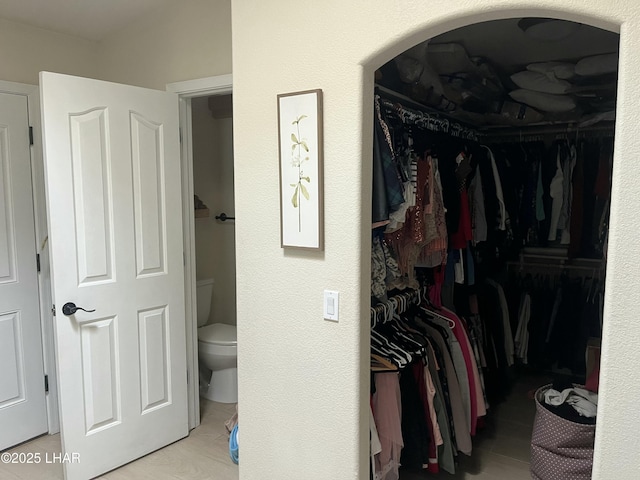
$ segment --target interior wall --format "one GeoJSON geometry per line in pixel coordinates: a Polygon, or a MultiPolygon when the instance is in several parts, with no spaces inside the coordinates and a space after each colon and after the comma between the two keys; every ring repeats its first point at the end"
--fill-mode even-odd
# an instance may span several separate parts
{"type": "Polygon", "coordinates": [[[4,46],[0,51],[0,80],[37,85],[39,71],[49,71],[136,85],[164,90],[167,83],[231,73],[231,11],[230,0],[181,0],[156,11],[97,42],[55,32],[0,18],[0,44],[4,46]]]}
{"type": "Polygon", "coordinates": [[[640,422],[634,402],[640,395],[640,384],[635,378],[640,355],[635,339],[640,338],[640,307],[635,299],[640,287],[640,277],[629,275],[640,268],[639,229],[640,194],[634,184],[635,159],[640,139],[634,132],[640,105],[640,61],[635,54],[640,46],[640,5],[631,0],[604,3],[599,0],[525,0],[515,4],[510,0],[446,0],[389,2],[352,1],[300,2],[281,0],[260,3],[232,0],[236,184],[237,240],[238,322],[239,402],[243,425],[241,480],[265,478],[367,478],[368,462],[369,331],[368,310],[370,279],[370,216],[373,70],[418,42],[470,23],[519,16],[558,17],[621,32],[620,71],[603,346],[601,388],[593,478],[608,478],[611,471],[624,478],[634,478],[640,466],[635,445],[640,422]],[[278,156],[276,94],[317,88],[324,89],[325,252],[308,252],[280,249],[278,156]],[[322,320],[322,290],[327,288],[340,291],[340,322],[334,323],[322,320]]]}
{"type": "Polygon", "coordinates": [[[39,84],[38,75],[39,71],[48,71],[95,78],[97,74],[98,61],[96,57],[97,43],[69,35],[61,34],[0,18],[0,73],[0,80],[10,81],[34,85],[39,84]]]}
{"type": "Polygon", "coordinates": [[[214,216],[223,212],[232,217],[234,212],[234,183],[232,117],[214,118],[208,105],[206,97],[192,98],[194,193],[209,207],[210,217],[195,219],[196,246],[196,279],[214,278],[214,285],[210,319],[210,323],[219,323],[236,324],[235,257],[235,225],[233,221],[222,222],[215,220],[214,216]]]}
{"type": "Polygon", "coordinates": [[[167,83],[175,82],[231,73],[231,19],[230,0],[182,0],[173,3],[135,22],[105,38],[100,44],[98,51],[101,78],[106,80],[164,90],[167,83]]]}

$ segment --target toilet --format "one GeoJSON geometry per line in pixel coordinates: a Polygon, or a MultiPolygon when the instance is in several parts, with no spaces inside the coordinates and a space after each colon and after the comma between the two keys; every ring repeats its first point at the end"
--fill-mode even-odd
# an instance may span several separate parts
{"type": "Polygon", "coordinates": [[[219,323],[208,324],[214,283],[213,279],[197,280],[197,310],[198,332],[198,352],[201,375],[205,375],[201,381],[200,394],[206,399],[222,403],[237,403],[237,345],[236,326],[219,323]]]}

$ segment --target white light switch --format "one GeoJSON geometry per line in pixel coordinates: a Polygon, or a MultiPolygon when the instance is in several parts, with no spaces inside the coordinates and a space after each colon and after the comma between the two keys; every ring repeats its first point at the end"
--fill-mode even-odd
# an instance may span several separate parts
{"type": "Polygon", "coordinates": [[[323,315],[324,319],[336,321],[340,320],[339,319],[339,292],[335,291],[325,290],[324,293],[323,311],[323,315]]]}
{"type": "Polygon", "coordinates": [[[335,307],[334,302],[335,304],[335,299],[332,297],[330,295],[327,299],[327,314],[330,315],[335,315],[335,307]]]}

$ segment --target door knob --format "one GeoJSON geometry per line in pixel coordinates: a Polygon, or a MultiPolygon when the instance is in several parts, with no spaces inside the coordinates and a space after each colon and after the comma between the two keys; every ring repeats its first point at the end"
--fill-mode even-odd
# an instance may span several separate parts
{"type": "Polygon", "coordinates": [[[63,305],[62,310],[63,314],[67,316],[74,315],[77,310],[81,310],[87,312],[95,312],[95,309],[91,310],[88,310],[81,307],[78,307],[73,303],[70,302],[63,305]]]}

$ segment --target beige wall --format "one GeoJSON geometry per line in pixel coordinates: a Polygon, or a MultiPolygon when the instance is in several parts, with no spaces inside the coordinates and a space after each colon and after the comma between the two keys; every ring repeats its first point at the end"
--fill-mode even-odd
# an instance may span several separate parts
{"type": "Polygon", "coordinates": [[[100,74],[102,79],[164,90],[167,83],[231,73],[231,35],[230,0],[181,0],[146,17],[111,35],[101,42],[98,54],[100,59],[100,74]]]}
{"type": "Polygon", "coordinates": [[[235,289],[235,223],[231,221],[221,222],[214,219],[215,215],[223,212],[232,217],[234,212],[232,118],[214,118],[209,110],[206,97],[192,99],[194,178],[194,190],[198,197],[210,208],[210,218],[197,218],[195,223],[196,239],[196,279],[213,278],[215,282],[210,319],[212,323],[236,324],[235,289]]]}
{"type": "Polygon", "coordinates": [[[49,31],[0,18],[0,80],[10,81],[34,85],[38,85],[38,72],[43,71],[50,71],[88,77],[96,77],[98,62],[96,56],[97,44],[91,41],[49,31]]]}
{"type": "Polygon", "coordinates": [[[52,32],[0,18],[0,80],[32,84],[38,84],[38,72],[44,70],[137,85],[164,90],[167,83],[231,73],[231,23],[230,0],[181,0],[132,23],[125,28],[97,42],[52,32]]]}
{"type": "Polygon", "coordinates": [[[594,478],[636,478],[640,467],[637,456],[640,421],[637,406],[640,390],[637,374],[640,356],[637,340],[640,336],[640,305],[637,301],[640,278],[632,273],[640,270],[640,203],[635,172],[640,136],[636,135],[640,105],[640,4],[633,0],[606,2],[599,0],[525,0],[515,3],[509,0],[405,0],[401,2],[329,0],[322,2],[232,0],[232,10],[236,179],[237,247],[238,306],[239,396],[242,437],[241,480],[270,478],[339,479],[367,479],[369,370],[368,363],[369,240],[372,126],[373,70],[402,51],[423,40],[455,28],[479,21],[522,16],[558,16],[621,32],[620,75],[609,262],[606,299],[601,390],[594,478]],[[325,199],[325,249],[322,253],[280,249],[276,94],[322,87],[324,93],[325,199]],[[322,289],[340,290],[340,323],[322,320],[322,289]]]}

